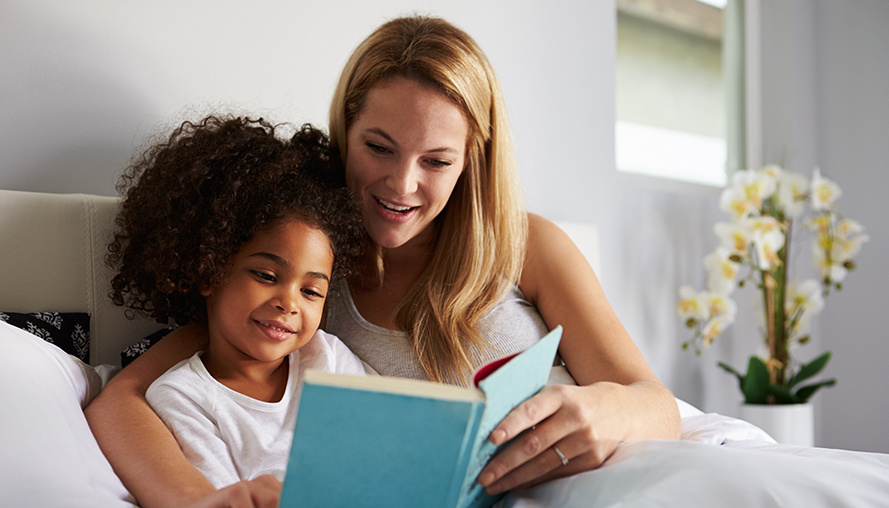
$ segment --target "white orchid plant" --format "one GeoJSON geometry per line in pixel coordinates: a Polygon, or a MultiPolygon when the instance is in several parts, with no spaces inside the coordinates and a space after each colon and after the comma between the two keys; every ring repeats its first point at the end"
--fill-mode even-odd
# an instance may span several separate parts
{"type": "Polygon", "coordinates": [[[786,171],[779,166],[771,165],[758,170],[739,171],[734,174],[732,185],[723,191],[720,198],[720,208],[731,215],[732,221],[716,223],[715,230],[721,244],[704,259],[707,276],[707,289],[700,292],[689,286],[680,287],[677,312],[694,334],[682,347],[700,354],[735,321],[737,307],[731,296],[735,288],[754,284],[762,294],[764,324],[763,337],[768,353],[766,359],[752,355],[745,375],[720,361],[719,366],[737,376],[747,404],[789,404],[806,402],[819,388],[836,384],[833,379],[800,387],[800,383],[818,374],[830,359],[830,351],[805,364],[795,362],[790,355],[791,348],[809,341],[808,329],[811,318],[823,309],[825,296],[833,289],[839,290],[848,272],[856,267],[853,258],[868,239],[860,223],[845,218],[836,211],[836,202],[842,194],[840,187],[815,169],[810,183],[803,175],[786,171]],[[809,279],[800,282],[789,280],[789,255],[794,221],[800,221],[813,235],[813,263],[819,272],[821,280],[809,279]],[[808,207],[809,217],[803,219],[808,207]]]}

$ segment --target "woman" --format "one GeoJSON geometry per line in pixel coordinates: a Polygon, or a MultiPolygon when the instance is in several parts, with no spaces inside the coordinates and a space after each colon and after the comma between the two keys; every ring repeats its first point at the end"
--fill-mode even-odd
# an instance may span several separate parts
{"type": "MultiPolygon", "coordinates": [[[[376,250],[361,277],[343,285],[332,295],[325,329],[343,339],[361,357],[382,373],[461,384],[479,363],[523,349],[558,323],[565,328],[559,354],[579,386],[550,386],[514,410],[490,435],[496,445],[531,429],[490,462],[478,479],[492,494],[599,467],[621,441],[680,436],[680,420],[673,396],[655,377],[608,304],[593,271],[573,243],[554,224],[523,211],[500,87],[486,57],[468,35],[442,20],[411,16],[386,23],[359,45],[343,71],[331,108],[331,146],[342,154],[345,184],[361,197],[366,228],[376,250]]],[[[172,437],[144,402],[145,388],[169,367],[204,347],[207,332],[194,324],[172,333],[118,375],[86,412],[95,435],[118,474],[143,506],[169,506],[202,500],[202,506],[225,506],[229,496],[269,492],[268,479],[238,484],[227,491],[216,492],[185,460],[172,437]]]]}

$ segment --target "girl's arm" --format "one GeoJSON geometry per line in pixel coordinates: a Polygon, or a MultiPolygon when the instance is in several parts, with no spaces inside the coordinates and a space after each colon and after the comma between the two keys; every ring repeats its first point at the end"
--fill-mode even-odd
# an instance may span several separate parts
{"type": "Polygon", "coordinates": [[[114,377],[85,411],[90,426],[103,452],[125,485],[143,508],[185,506],[215,492],[213,486],[188,462],[171,433],[146,402],[144,394],[152,382],[176,363],[189,357],[206,346],[206,331],[198,326],[185,326],[173,331],[114,377]]]}
{"type": "Polygon", "coordinates": [[[522,292],[538,309],[549,327],[561,324],[564,330],[559,352],[567,367],[579,386],[549,386],[514,410],[492,431],[490,438],[496,445],[505,442],[533,426],[531,430],[490,461],[479,476],[479,482],[492,493],[534,484],[596,468],[610,456],[620,442],[643,439],[677,439],[681,432],[681,422],[675,400],[669,390],[659,382],[611,308],[593,271],[580,251],[561,229],[541,217],[530,215],[528,251],[520,284],[522,292]],[[569,462],[565,466],[552,446],[556,446],[569,462]]]}

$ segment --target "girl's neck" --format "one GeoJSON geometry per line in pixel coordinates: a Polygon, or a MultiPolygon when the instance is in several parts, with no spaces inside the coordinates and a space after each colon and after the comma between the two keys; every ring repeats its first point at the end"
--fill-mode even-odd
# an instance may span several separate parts
{"type": "Polygon", "coordinates": [[[231,360],[215,351],[211,344],[200,357],[204,365],[212,377],[225,386],[239,393],[264,402],[277,402],[282,399],[287,387],[289,374],[289,356],[283,358],[278,362],[260,362],[249,360],[231,360]]]}

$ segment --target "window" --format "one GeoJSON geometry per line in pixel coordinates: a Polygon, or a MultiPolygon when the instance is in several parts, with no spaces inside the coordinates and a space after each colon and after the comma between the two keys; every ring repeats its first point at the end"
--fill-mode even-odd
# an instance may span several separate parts
{"type": "Polygon", "coordinates": [[[743,167],[743,112],[741,40],[731,18],[736,7],[733,0],[617,0],[617,38],[615,151],[618,170],[719,186],[726,185],[728,171],[743,167]]]}

